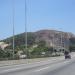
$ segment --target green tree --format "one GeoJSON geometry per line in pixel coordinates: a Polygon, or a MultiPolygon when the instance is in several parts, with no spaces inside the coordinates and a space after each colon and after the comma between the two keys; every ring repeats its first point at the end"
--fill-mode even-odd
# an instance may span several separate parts
{"type": "Polygon", "coordinates": [[[46,46],[46,42],[44,41],[39,41],[38,43],[38,47],[45,47],[46,46]]]}

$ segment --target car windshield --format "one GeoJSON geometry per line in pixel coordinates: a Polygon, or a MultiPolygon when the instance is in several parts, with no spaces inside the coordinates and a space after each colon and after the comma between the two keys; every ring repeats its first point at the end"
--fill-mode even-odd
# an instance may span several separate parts
{"type": "Polygon", "coordinates": [[[75,75],[75,0],[0,0],[0,75],[75,75]]]}

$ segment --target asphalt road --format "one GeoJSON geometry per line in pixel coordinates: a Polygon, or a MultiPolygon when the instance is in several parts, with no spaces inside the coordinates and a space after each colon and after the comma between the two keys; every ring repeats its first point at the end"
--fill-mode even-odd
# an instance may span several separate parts
{"type": "Polygon", "coordinates": [[[73,59],[71,60],[62,60],[58,62],[52,63],[50,63],[49,59],[48,61],[36,63],[28,65],[23,65],[25,64],[12,66],[5,67],[1,67],[0,70],[0,75],[75,75],[75,60],[73,59]]]}

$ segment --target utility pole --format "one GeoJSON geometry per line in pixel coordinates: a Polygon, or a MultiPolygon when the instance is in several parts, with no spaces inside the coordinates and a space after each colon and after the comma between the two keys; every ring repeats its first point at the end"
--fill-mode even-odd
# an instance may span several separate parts
{"type": "Polygon", "coordinates": [[[14,51],[15,47],[14,40],[14,21],[15,9],[14,0],[12,0],[12,10],[13,13],[12,16],[13,14],[12,19],[13,24],[12,22],[13,26],[13,60],[14,58],[14,53],[15,55],[14,51]]]}

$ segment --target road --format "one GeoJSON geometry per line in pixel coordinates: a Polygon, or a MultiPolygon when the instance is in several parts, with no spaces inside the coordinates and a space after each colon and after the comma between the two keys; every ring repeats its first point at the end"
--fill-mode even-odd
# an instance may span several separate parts
{"type": "Polygon", "coordinates": [[[50,60],[39,62],[30,64],[26,64],[16,65],[10,66],[0,67],[0,75],[75,75],[75,60],[73,59],[69,60],[65,60],[63,59],[59,61],[55,61],[55,62],[50,60]]]}

